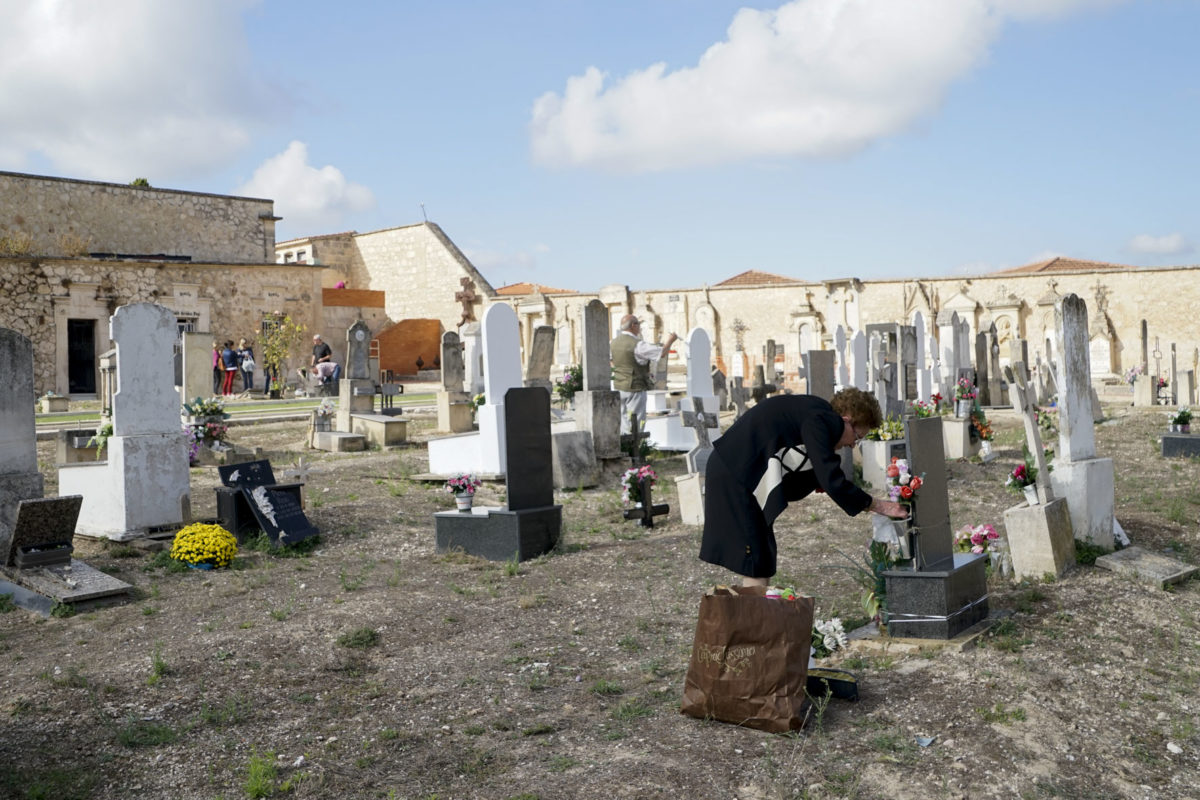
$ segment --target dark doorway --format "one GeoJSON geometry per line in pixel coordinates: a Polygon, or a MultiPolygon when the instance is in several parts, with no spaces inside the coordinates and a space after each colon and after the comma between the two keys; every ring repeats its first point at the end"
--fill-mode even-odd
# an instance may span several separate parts
{"type": "Polygon", "coordinates": [[[96,394],[96,360],[95,337],[96,320],[69,319],[67,323],[68,377],[68,390],[70,394],[96,394]]]}

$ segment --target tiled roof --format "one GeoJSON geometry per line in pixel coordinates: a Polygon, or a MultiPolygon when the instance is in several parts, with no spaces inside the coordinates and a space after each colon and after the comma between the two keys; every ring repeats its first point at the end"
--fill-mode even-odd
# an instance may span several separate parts
{"type": "Polygon", "coordinates": [[[719,287],[773,284],[792,284],[801,283],[798,280],[760,271],[756,270],[748,270],[716,284],[719,287]]]}
{"type": "Polygon", "coordinates": [[[496,290],[497,294],[503,296],[520,296],[540,292],[543,294],[576,294],[576,290],[554,288],[534,283],[522,282],[501,287],[496,290]]]}
{"type": "Polygon", "coordinates": [[[997,271],[989,274],[996,275],[1013,275],[1032,274],[1050,272],[1084,272],[1105,269],[1130,270],[1137,269],[1137,267],[1126,265],[1059,257],[1015,268],[997,271]]]}

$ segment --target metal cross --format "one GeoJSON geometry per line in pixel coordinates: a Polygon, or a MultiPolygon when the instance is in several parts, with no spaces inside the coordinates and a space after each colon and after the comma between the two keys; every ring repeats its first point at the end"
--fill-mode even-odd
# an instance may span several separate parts
{"type": "Polygon", "coordinates": [[[626,520],[637,520],[639,525],[646,527],[654,527],[654,516],[665,515],[669,513],[669,504],[654,505],[652,501],[652,487],[650,478],[643,478],[638,483],[642,506],[624,510],[623,515],[626,520]]]}

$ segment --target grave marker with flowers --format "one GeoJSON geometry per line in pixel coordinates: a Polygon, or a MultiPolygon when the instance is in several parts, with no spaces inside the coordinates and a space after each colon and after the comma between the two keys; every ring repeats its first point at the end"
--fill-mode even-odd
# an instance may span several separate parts
{"type": "Polygon", "coordinates": [[[639,526],[654,527],[654,516],[669,514],[669,504],[653,504],[652,490],[657,481],[657,474],[648,464],[626,470],[621,480],[623,502],[627,505],[633,505],[622,513],[625,520],[637,520],[639,526]]]}

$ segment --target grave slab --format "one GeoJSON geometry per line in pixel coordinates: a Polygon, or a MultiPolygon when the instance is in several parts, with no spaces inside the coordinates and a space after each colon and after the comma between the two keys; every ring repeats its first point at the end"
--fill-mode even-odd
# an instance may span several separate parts
{"type": "Polygon", "coordinates": [[[981,595],[978,588],[986,586],[986,554],[954,553],[952,568],[940,570],[889,570],[884,572],[889,609],[903,609],[903,612],[889,612],[888,631],[892,636],[922,639],[951,639],[988,617],[988,596],[985,590],[981,595]]]}
{"type": "Polygon", "coordinates": [[[314,434],[314,448],[329,452],[357,452],[365,449],[366,438],[363,434],[338,431],[319,431],[314,434]]]}
{"type": "Polygon", "coordinates": [[[1134,546],[1097,558],[1095,566],[1119,573],[1132,575],[1153,585],[1165,588],[1169,585],[1183,582],[1195,574],[1198,568],[1165,555],[1149,552],[1140,547],[1134,546]]]}
{"type": "Polygon", "coordinates": [[[1163,433],[1161,443],[1161,450],[1163,458],[1189,458],[1200,457],[1200,435],[1194,434],[1170,433],[1163,433]]]}
{"type": "Polygon", "coordinates": [[[404,444],[407,440],[407,421],[394,416],[378,414],[351,414],[351,432],[363,435],[369,445],[383,447],[404,444]]]}
{"type": "Polygon", "coordinates": [[[1023,504],[1004,510],[1004,521],[1014,573],[1015,581],[1026,577],[1040,579],[1047,574],[1058,577],[1075,565],[1074,539],[1066,500],[1058,498],[1047,503],[1035,505],[1023,504]]]}

